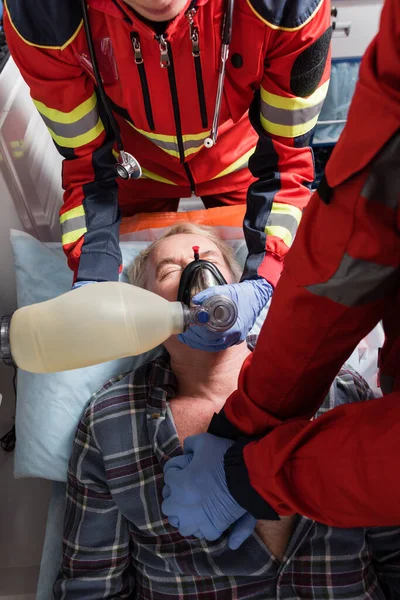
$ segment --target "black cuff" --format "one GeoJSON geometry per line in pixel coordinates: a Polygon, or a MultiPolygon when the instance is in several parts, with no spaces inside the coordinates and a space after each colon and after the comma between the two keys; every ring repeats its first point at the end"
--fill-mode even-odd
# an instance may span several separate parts
{"type": "Polygon", "coordinates": [[[119,281],[119,276],[120,260],[114,256],[111,255],[104,252],[86,252],[81,254],[79,264],[76,281],[96,281],[100,282],[109,281],[119,281]]]}
{"type": "Polygon", "coordinates": [[[238,440],[243,437],[243,433],[235,426],[229,421],[225,414],[223,408],[219,414],[215,413],[212,419],[208,428],[208,433],[209,433],[218,437],[221,437],[233,440],[238,440]]]}
{"type": "Polygon", "coordinates": [[[279,516],[263,498],[258,493],[255,489],[251,486],[248,473],[244,460],[243,453],[244,447],[251,441],[241,439],[233,444],[228,450],[224,457],[224,462],[225,472],[228,488],[231,494],[237,502],[258,520],[280,520],[279,516]]]}

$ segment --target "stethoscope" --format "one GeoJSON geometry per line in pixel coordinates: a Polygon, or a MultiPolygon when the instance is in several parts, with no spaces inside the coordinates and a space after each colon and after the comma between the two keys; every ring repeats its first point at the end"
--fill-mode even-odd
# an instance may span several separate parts
{"type": "MultiPolygon", "coordinates": [[[[87,0],[81,0],[83,19],[83,24],[88,46],[89,53],[94,75],[100,98],[108,117],[110,125],[113,131],[118,149],[119,158],[115,168],[118,176],[123,180],[136,179],[142,177],[142,170],[140,165],[134,156],[124,150],[119,126],[113,114],[109,100],[105,92],[95,53],[94,48],[87,7],[87,0]]],[[[223,20],[222,35],[222,43],[219,72],[216,97],[212,125],[210,132],[210,136],[205,139],[204,144],[205,148],[212,148],[216,143],[218,135],[218,126],[221,108],[226,69],[226,64],[228,59],[232,33],[233,12],[234,6],[234,0],[226,0],[227,4],[223,20]]]]}

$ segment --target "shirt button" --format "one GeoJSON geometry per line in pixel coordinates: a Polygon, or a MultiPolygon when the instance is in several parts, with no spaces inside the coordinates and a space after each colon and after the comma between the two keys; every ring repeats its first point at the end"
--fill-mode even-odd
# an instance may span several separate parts
{"type": "Polygon", "coordinates": [[[155,419],[159,419],[161,415],[160,413],[156,412],[154,413],[152,413],[151,418],[155,420],[155,419]]]}

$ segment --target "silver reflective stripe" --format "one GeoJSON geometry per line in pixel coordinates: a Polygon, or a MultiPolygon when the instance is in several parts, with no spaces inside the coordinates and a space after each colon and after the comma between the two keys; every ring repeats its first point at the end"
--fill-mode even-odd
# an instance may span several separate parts
{"type": "MultiPolygon", "coordinates": [[[[156,139],[149,136],[148,138],[154,143],[161,148],[167,150],[172,150],[179,153],[179,148],[178,144],[174,142],[170,142],[156,139]]],[[[204,143],[204,140],[191,140],[183,142],[184,151],[191,148],[195,148],[202,147],[204,143]]]]}
{"type": "Polygon", "coordinates": [[[345,253],[339,266],[335,274],[326,282],[305,287],[307,290],[316,295],[328,298],[336,302],[345,306],[355,306],[379,300],[389,293],[398,284],[400,272],[398,268],[393,266],[381,265],[368,261],[356,259],[345,253]]]}
{"type": "Polygon", "coordinates": [[[192,148],[196,148],[201,147],[204,145],[204,139],[199,139],[201,140],[194,140],[184,141],[183,145],[185,150],[192,148]]]}
{"type": "Polygon", "coordinates": [[[179,148],[177,143],[173,142],[164,141],[152,138],[150,136],[147,138],[161,148],[167,150],[172,150],[176,152],[179,152],[179,148]]]}
{"type": "Polygon", "coordinates": [[[41,116],[46,125],[58,136],[66,138],[74,138],[84,134],[92,130],[97,124],[99,117],[96,105],[90,112],[81,118],[74,122],[68,123],[60,123],[53,120],[41,113],[41,116]]]}
{"type": "Polygon", "coordinates": [[[268,219],[267,223],[267,227],[272,226],[280,226],[286,229],[294,236],[296,232],[298,227],[298,223],[296,219],[291,215],[283,214],[271,213],[268,219]]]}
{"type": "Polygon", "coordinates": [[[394,377],[380,374],[379,378],[380,382],[380,386],[384,394],[388,394],[392,392],[394,387],[394,377]]]}
{"type": "Polygon", "coordinates": [[[61,227],[62,235],[64,235],[73,231],[74,231],[85,228],[86,226],[86,220],[85,216],[77,216],[79,217],[74,217],[65,221],[61,223],[61,227]]]}
{"type": "Polygon", "coordinates": [[[314,106],[301,109],[291,110],[279,108],[270,105],[263,101],[261,103],[261,113],[265,119],[273,123],[288,126],[299,125],[310,121],[319,114],[323,101],[314,106]]]}
{"type": "Polygon", "coordinates": [[[400,201],[400,130],[384,147],[383,149],[373,162],[371,171],[362,190],[361,195],[368,200],[382,204],[394,210],[399,207],[400,201]]]}

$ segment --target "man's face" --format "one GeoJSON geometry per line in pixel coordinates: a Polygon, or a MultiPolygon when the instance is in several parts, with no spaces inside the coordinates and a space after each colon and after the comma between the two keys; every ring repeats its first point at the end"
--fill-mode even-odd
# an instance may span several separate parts
{"type": "Polygon", "coordinates": [[[140,15],[145,18],[152,21],[159,22],[168,21],[174,19],[178,14],[184,10],[187,4],[187,0],[123,0],[140,15]]]}
{"type": "Polygon", "coordinates": [[[150,256],[148,262],[148,268],[146,284],[146,288],[170,301],[176,301],[181,275],[184,268],[194,259],[193,246],[200,246],[199,257],[215,264],[229,284],[234,282],[232,273],[225,261],[219,249],[212,241],[201,235],[189,234],[177,234],[163,240],[153,251],[150,256]]]}

